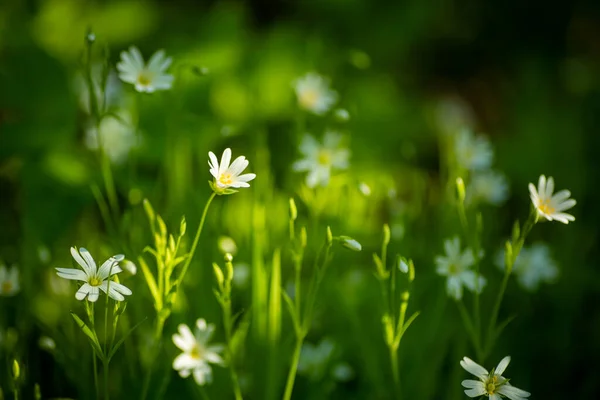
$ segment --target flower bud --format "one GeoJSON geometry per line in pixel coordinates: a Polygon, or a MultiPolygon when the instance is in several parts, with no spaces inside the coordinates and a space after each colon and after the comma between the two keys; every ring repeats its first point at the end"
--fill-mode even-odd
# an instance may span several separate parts
{"type": "Polygon", "coordinates": [[[326,242],[328,246],[331,246],[333,241],[333,237],[332,234],[331,229],[328,225],[327,227],[326,238],[326,242]]]}
{"type": "Polygon", "coordinates": [[[456,180],[456,185],[458,196],[459,201],[461,204],[464,203],[466,195],[465,185],[463,179],[459,176],[456,180]]]}
{"type": "Polygon", "coordinates": [[[213,263],[213,270],[216,278],[220,288],[221,286],[222,288],[224,281],[224,276],[222,271],[219,266],[215,263],[213,263]]]}
{"type": "Polygon", "coordinates": [[[294,221],[297,219],[297,208],[294,200],[293,197],[290,197],[289,201],[290,213],[290,219],[294,221]]]}
{"type": "Polygon", "coordinates": [[[390,229],[388,224],[384,224],[383,227],[383,242],[384,246],[386,246],[388,245],[390,241],[391,235],[390,229]]]}
{"type": "Polygon", "coordinates": [[[13,378],[15,382],[19,380],[20,376],[20,367],[18,361],[15,359],[13,359],[12,370],[13,378]]]}
{"type": "Polygon", "coordinates": [[[357,252],[362,250],[362,247],[360,243],[354,239],[350,237],[346,236],[341,236],[340,239],[343,246],[353,251],[357,251],[357,252]]]}

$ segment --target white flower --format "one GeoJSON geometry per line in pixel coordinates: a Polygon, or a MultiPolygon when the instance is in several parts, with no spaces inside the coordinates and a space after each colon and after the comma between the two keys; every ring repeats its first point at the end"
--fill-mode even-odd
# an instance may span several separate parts
{"type": "Polygon", "coordinates": [[[434,122],[439,130],[444,134],[451,135],[465,128],[470,129],[475,125],[475,120],[474,113],[470,105],[463,99],[457,96],[449,96],[439,100],[435,105],[434,114],[434,122]]]}
{"type": "Polygon", "coordinates": [[[362,250],[362,247],[360,243],[354,239],[350,237],[346,236],[341,236],[340,238],[343,246],[353,251],[354,251],[358,252],[362,250]]]}
{"type": "Polygon", "coordinates": [[[135,134],[135,130],[132,124],[132,119],[129,113],[124,111],[117,111],[116,116],[109,115],[102,118],[99,129],[93,126],[86,130],[85,139],[85,143],[88,148],[92,150],[96,150],[102,148],[109,158],[115,164],[120,164],[124,162],[132,149],[137,145],[137,139],[135,134]]]}
{"type": "MultiPolygon", "coordinates": [[[[558,276],[559,271],[556,262],[551,258],[550,249],[545,243],[536,243],[529,247],[523,247],[515,261],[512,271],[516,276],[519,284],[528,291],[536,291],[542,282],[551,283],[555,281],[558,276]]],[[[501,269],[505,269],[504,260],[504,252],[500,251],[495,262],[501,269]]]]}
{"type": "Polygon", "coordinates": [[[490,372],[467,357],[460,361],[460,365],[468,372],[476,376],[480,380],[465,380],[461,383],[463,387],[467,388],[464,393],[471,398],[476,397],[485,396],[492,400],[500,400],[503,396],[513,400],[526,400],[530,395],[530,393],[512,386],[506,378],[502,376],[510,361],[510,357],[508,356],[501,360],[497,367],[490,372]]]}
{"type": "Polygon", "coordinates": [[[318,115],[323,115],[334,105],[337,100],[337,93],[329,88],[329,80],[315,73],[311,72],[300,78],[295,81],[294,84],[299,106],[304,109],[318,115]]]}
{"type": "Polygon", "coordinates": [[[7,296],[5,297],[16,295],[20,291],[19,276],[19,272],[18,268],[14,265],[9,269],[4,265],[0,265],[0,296],[7,296]]]}
{"type": "Polygon", "coordinates": [[[219,354],[224,349],[223,345],[208,345],[215,328],[213,324],[207,324],[203,318],[196,321],[196,335],[194,336],[188,326],[184,324],[180,324],[178,328],[179,333],[172,336],[173,343],[184,352],[177,356],[173,363],[173,368],[178,371],[181,377],[186,378],[192,373],[197,384],[202,385],[212,382],[212,370],[209,363],[222,365],[224,362],[219,354]]]}
{"type": "Polygon", "coordinates": [[[106,260],[98,270],[94,260],[89,252],[84,248],[80,248],[79,253],[75,247],[71,247],[70,251],[74,259],[83,269],[56,268],[58,276],[67,279],[81,281],[85,283],[77,291],[75,296],[77,300],[83,300],[87,297],[89,301],[93,302],[97,301],[101,290],[106,293],[115,300],[120,301],[125,300],[124,295],[132,295],[131,290],[119,283],[111,280],[109,284],[109,278],[123,271],[117,264],[124,259],[124,255],[116,255],[106,260]]]}
{"type": "Polygon", "coordinates": [[[140,52],[136,47],[132,46],[127,53],[125,50],[121,54],[121,61],[116,65],[119,72],[119,77],[122,81],[133,84],[138,92],[142,92],[151,93],[157,90],[166,90],[171,89],[174,77],[166,72],[172,61],[171,57],[166,57],[164,50],[159,50],[152,56],[146,65],[140,52]]]}
{"type": "Polygon", "coordinates": [[[218,247],[222,254],[230,254],[233,256],[237,255],[236,254],[238,249],[236,243],[233,238],[232,238],[228,236],[220,236],[218,239],[218,247]]]}
{"type": "Polygon", "coordinates": [[[462,168],[469,170],[486,170],[491,166],[493,159],[493,150],[487,137],[483,136],[475,136],[470,129],[462,129],[457,134],[455,141],[455,150],[456,160],[462,168]]]}
{"type": "Polygon", "coordinates": [[[329,130],[325,135],[322,144],[309,134],[305,134],[300,145],[299,149],[304,158],[295,162],[292,167],[296,171],[308,171],[306,179],[306,183],[308,187],[313,188],[318,185],[325,186],[328,184],[333,169],[346,169],[349,165],[349,160],[350,153],[348,149],[341,147],[342,136],[329,130]]]}
{"type": "Polygon", "coordinates": [[[490,204],[498,206],[505,202],[508,197],[508,183],[506,177],[501,173],[493,171],[487,171],[474,174],[471,180],[471,184],[467,191],[467,195],[468,201],[482,200],[490,204]]]}
{"type": "Polygon", "coordinates": [[[571,208],[576,205],[576,201],[568,198],[572,195],[569,190],[563,190],[553,195],[554,187],[554,181],[552,177],[546,178],[543,174],[539,178],[537,190],[533,184],[529,183],[530,196],[533,204],[537,211],[538,216],[544,217],[548,221],[556,220],[566,224],[570,221],[574,221],[575,217],[569,214],[562,212],[571,208]]]}
{"type": "Polygon", "coordinates": [[[437,266],[436,271],[439,275],[447,276],[447,292],[449,296],[457,300],[462,299],[463,289],[465,285],[469,290],[481,292],[486,283],[486,279],[480,275],[478,281],[476,278],[476,273],[470,269],[475,264],[475,259],[472,250],[467,248],[464,252],[461,252],[460,239],[457,237],[444,241],[446,256],[436,256],[435,261],[437,266]]]}
{"type": "Polygon", "coordinates": [[[234,188],[250,187],[248,182],[256,178],[256,174],[251,173],[240,175],[249,164],[249,161],[243,156],[237,157],[230,165],[231,157],[231,148],[226,148],[221,157],[221,161],[219,164],[217,157],[213,152],[209,152],[209,159],[210,173],[214,178],[214,182],[212,186],[215,191],[220,194],[227,193],[227,189],[234,188]]]}
{"type": "Polygon", "coordinates": [[[236,263],[234,266],[233,284],[239,288],[244,288],[248,283],[250,275],[250,268],[248,264],[244,263],[236,263]]]}
{"type": "Polygon", "coordinates": [[[305,343],[302,348],[298,365],[298,373],[310,376],[314,380],[318,380],[324,376],[326,369],[335,349],[334,342],[325,337],[317,346],[309,343],[305,343]]]}
{"type": "Polygon", "coordinates": [[[346,122],[350,119],[350,115],[348,111],[345,109],[340,108],[335,110],[334,114],[337,119],[342,122],[346,122]]]}

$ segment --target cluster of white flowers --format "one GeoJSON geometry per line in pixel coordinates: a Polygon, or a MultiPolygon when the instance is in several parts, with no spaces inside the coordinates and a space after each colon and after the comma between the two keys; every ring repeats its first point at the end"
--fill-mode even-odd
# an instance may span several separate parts
{"type": "Polygon", "coordinates": [[[350,153],[348,149],[342,146],[342,135],[332,131],[327,131],[324,136],[322,144],[309,134],[305,134],[300,145],[299,149],[302,154],[303,158],[295,162],[291,167],[298,172],[308,172],[306,179],[306,185],[311,188],[318,186],[326,186],[329,182],[331,175],[334,170],[343,170],[348,168],[350,153]]]}
{"type": "Polygon", "coordinates": [[[526,400],[530,395],[530,393],[512,386],[507,378],[502,375],[509,364],[511,359],[507,356],[501,360],[497,367],[490,372],[466,356],[460,361],[460,365],[468,372],[476,376],[479,380],[465,380],[461,382],[462,386],[466,388],[465,394],[471,398],[485,396],[492,400],[500,400],[503,396],[513,400],[526,400]]]}
{"type": "Polygon", "coordinates": [[[7,297],[16,295],[20,290],[19,276],[19,272],[18,268],[14,265],[8,269],[5,265],[0,265],[0,296],[4,296],[7,297]]]}
{"type": "Polygon", "coordinates": [[[186,378],[193,374],[195,380],[198,385],[202,385],[212,382],[212,370],[210,364],[224,365],[224,361],[219,353],[224,350],[224,346],[220,344],[208,345],[215,328],[213,324],[207,324],[203,318],[196,321],[196,330],[194,335],[186,324],[180,324],[178,328],[179,332],[173,335],[172,339],[174,344],[183,352],[173,360],[173,368],[178,371],[181,377],[186,378]]]}
{"type": "Polygon", "coordinates": [[[482,275],[477,276],[476,272],[471,269],[475,263],[475,257],[472,250],[468,248],[461,252],[460,238],[456,237],[452,239],[449,239],[444,242],[445,256],[437,256],[435,259],[436,267],[436,272],[440,275],[447,277],[446,287],[448,295],[457,300],[461,300],[463,293],[463,286],[474,292],[476,291],[481,292],[486,284],[486,280],[482,275]]]}

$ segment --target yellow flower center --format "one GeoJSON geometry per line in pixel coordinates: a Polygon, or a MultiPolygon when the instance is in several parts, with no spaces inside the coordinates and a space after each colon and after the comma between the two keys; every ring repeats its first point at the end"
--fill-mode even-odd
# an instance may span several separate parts
{"type": "Polygon", "coordinates": [[[150,74],[146,72],[143,72],[139,74],[137,79],[137,83],[142,86],[148,86],[151,84],[152,80],[150,74]]]}
{"type": "Polygon", "coordinates": [[[190,356],[194,359],[198,360],[202,359],[204,354],[204,350],[200,345],[196,344],[191,350],[190,352],[190,356]]]}
{"type": "Polygon", "coordinates": [[[485,386],[486,393],[490,395],[495,393],[496,389],[498,385],[498,379],[496,375],[495,375],[491,377],[486,381],[485,386]]]}
{"type": "Polygon", "coordinates": [[[219,177],[218,181],[223,185],[227,186],[232,184],[233,183],[233,179],[232,174],[228,172],[223,172],[219,177]]]}
{"type": "Polygon", "coordinates": [[[319,93],[317,90],[313,89],[309,89],[301,93],[299,101],[302,106],[302,107],[307,108],[309,109],[314,107],[319,98],[319,93]]]}
{"type": "Polygon", "coordinates": [[[551,205],[550,200],[546,199],[547,200],[541,200],[538,206],[538,209],[543,213],[547,215],[549,215],[555,213],[556,209],[551,205]]]}
{"type": "Polygon", "coordinates": [[[331,154],[329,151],[325,150],[320,150],[317,157],[318,163],[325,166],[330,165],[331,161],[331,154]]]}
{"type": "Polygon", "coordinates": [[[100,286],[100,285],[102,282],[98,277],[94,276],[88,280],[88,284],[92,286],[100,286]]]}
{"type": "Polygon", "coordinates": [[[6,281],[2,283],[1,290],[2,293],[8,293],[12,291],[13,287],[13,286],[12,282],[8,281],[6,281]]]}
{"type": "Polygon", "coordinates": [[[448,272],[450,275],[454,275],[458,273],[459,271],[459,269],[457,265],[453,263],[451,263],[448,267],[448,272]]]}

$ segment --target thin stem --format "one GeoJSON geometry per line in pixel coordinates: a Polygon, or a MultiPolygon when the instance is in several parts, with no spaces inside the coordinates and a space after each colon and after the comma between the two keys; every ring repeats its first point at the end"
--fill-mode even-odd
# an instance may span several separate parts
{"type": "Polygon", "coordinates": [[[457,306],[461,315],[465,328],[471,337],[471,339],[477,355],[478,361],[480,361],[482,357],[482,353],[479,342],[474,332],[473,324],[465,307],[461,299],[456,301],[457,306]]]}
{"type": "Polygon", "coordinates": [[[209,198],[204,208],[200,223],[196,233],[192,247],[187,257],[181,273],[178,278],[177,284],[180,284],[185,276],[191,262],[195,253],[199,240],[203,227],[207,213],[207,212],[212,201],[216,195],[216,192],[213,192],[209,198]]]}
{"type": "Polygon", "coordinates": [[[233,359],[233,353],[231,345],[232,333],[231,305],[231,303],[229,300],[223,305],[223,313],[225,332],[227,344],[227,348],[231,378],[233,386],[234,393],[236,400],[241,400],[243,399],[236,371],[234,366],[233,359]]]}
{"type": "Polygon", "coordinates": [[[390,353],[390,360],[391,364],[394,383],[394,387],[397,399],[401,399],[400,384],[400,379],[398,362],[397,349],[394,349],[394,345],[389,347],[390,353]]]}
{"type": "Polygon", "coordinates": [[[304,335],[297,338],[292,359],[292,363],[288,374],[283,400],[290,400],[292,393],[294,385],[297,369],[300,357],[301,350],[304,338],[304,335]]]}
{"type": "Polygon", "coordinates": [[[95,352],[93,352],[93,362],[94,378],[94,382],[96,398],[99,399],[100,397],[99,392],[98,375],[97,358],[95,352]]]}
{"type": "Polygon", "coordinates": [[[109,400],[109,360],[105,360],[103,364],[104,366],[104,398],[105,400],[109,400]]]}
{"type": "Polygon", "coordinates": [[[300,319],[301,313],[301,278],[302,260],[303,258],[302,253],[300,255],[295,257],[295,291],[294,295],[296,310],[296,314],[300,319]]]}

